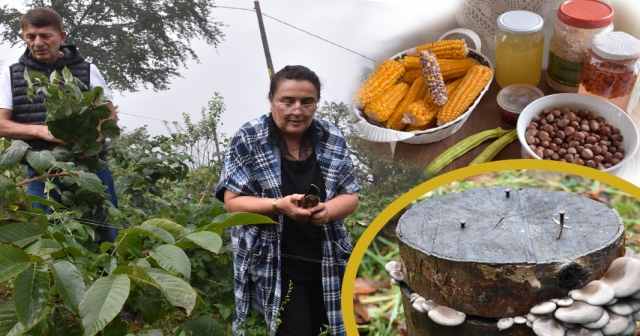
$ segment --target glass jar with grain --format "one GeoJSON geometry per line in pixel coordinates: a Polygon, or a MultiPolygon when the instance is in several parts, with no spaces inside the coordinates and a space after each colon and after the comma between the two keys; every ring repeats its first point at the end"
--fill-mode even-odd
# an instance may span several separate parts
{"type": "Polygon", "coordinates": [[[513,84],[525,84],[537,86],[540,79],[542,63],[544,42],[544,36],[541,31],[544,21],[540,15],[532,12],[521,10],[517,10],[504,13],[498,17],[497,22],[498,30],[495,37],[496,79],[499,86],[503,88],[513,84]]]}
{"type": "Polygon", "coordinates": [[[589,39],[599,33],[612,31],[614,13],[612,7],[603,2],[594,0],[569,0],[560,5],[556,21],[554,23],[554,34],[550,41],[549,54],[547,70],[547,81],[551,87],[560,92],[578,92],[580,81],[582,77],[583,63],[589,55],[589,48],[588,43],[589,39]]]}
{"type": "Polygon", "coordinates": [[[624,32],[615,31],[596,35],[589,40],[589,49],[590,57],[589,61],[584,63],[583,72],[578,93],[592,95],[604,99],[625,110],[628,103],[638,75],[638,60],[640,56],[640,41],[634,37],[624,32]]]}

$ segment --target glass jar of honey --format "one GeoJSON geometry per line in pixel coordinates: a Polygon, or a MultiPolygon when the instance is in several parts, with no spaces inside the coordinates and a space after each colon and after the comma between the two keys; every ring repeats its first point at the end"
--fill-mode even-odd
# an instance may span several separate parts
{"type": "Polygon", "coordinates": [[[504,87],[514,84],[526,84],[537,86],[540,79],[544,44],[544,36],[541,31],[544,21],[540,15],[532,12],[521,10],[517,10],[504,13],[498,17],[497,22],[499,30],[495,36],[496,79],[499,86],[504,87]]]}
{"type": "Polygon", "coordinates": [[[589,40],[589,56],[584,65],[578,93],[592,95],[604,99],[625,110],[627,106],[639,72],[640,40],[624,32],[616,31],[596,35],[589,40]]]}

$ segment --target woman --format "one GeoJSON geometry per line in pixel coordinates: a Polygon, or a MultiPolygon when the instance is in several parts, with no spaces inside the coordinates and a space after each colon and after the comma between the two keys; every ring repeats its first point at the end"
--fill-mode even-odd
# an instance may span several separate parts
{"type": "Polygon", "coordinates": [[[340,287],[346,264],[352,248],[342,220],[356,209],[359,199],[359,189],[344,138],[339,130],[329,123],[313,118],[320,96],[320,81],[316,74],[304,66],[287,66],[272,76],[269,97],[271,112],[242,126],[231,141],[226,154],[216,197],[224,202],[228,212],[248,212],[277,217],[279,225],[249,225],[232,228],[236,309],[233,325],[234,333],[238,334],[250,307],[257,308],[263,315],[270,329],[270,335],[287,335],[318,335],[322,326],[329,326],[333,335],[345,335],[340,306],[340,287]],[[320,190],[320,203],[306,209],[298,204],[312,183],[320,190]],[[291,291],[283,311],[278,312],[291,283],[291,291]],[[277,327],[276,318],[282,321],[277,327]]]}

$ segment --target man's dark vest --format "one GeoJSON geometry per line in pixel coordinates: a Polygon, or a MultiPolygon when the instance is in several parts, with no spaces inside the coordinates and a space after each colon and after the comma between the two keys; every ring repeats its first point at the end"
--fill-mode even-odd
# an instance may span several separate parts
{"type": "MultiPolygon", "coordinates": [[[[61,45],[60,50],[64,56],[60,58],[50,67],[36,60],[28,50],[20,57],[19,62],[10,66],[11,83],[13,100],[12,120],[17,123],[33,125],[44,125],[46,117],[46,110],[43,104],[44,98],[42,94],[37,95],[32,102],[28,98],[26,94],[28,85],[24,77],[24,69],[27,68],[29,73],[40,72],[49,77],[54,70],[60,73],[66,67],[70,70],[73,76],[77,78],[85,84],[87,88],[81,88],[82,91],[87,91],[90,86],[90,63],[84,60],[84,58],[73,45],[61,45]]],[[[50,149],[54,143],[39,139],[25,140],[34,150],[50,149]]]]}

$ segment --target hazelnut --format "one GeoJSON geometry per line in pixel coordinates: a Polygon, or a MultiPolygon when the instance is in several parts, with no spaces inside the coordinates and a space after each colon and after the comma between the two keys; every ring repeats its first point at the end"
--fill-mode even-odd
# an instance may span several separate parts
{"type": "Polygon", "coordinates": [[[541,141],[550,139],[549,138],[549,133],[545,131],[539,131],[537,135],[538,137],[541,141]]]}
{"type": "Polygon", "coordinates": [[[593,152],[589,148],[585,148],[581,153],[581,157],[588,160],[592,159],[594,156],[593,152]]]}

